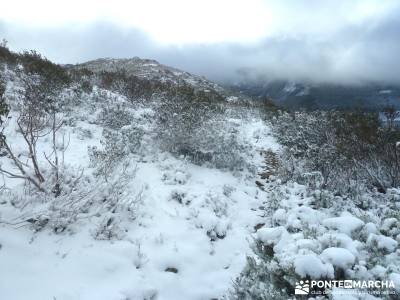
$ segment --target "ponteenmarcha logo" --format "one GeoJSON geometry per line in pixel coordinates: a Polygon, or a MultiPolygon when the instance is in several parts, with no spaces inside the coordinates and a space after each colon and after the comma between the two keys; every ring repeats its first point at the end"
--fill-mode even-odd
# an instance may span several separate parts
{"type": "Polygon", "coordinates": [[[309,281],[307,280],[304,281],[302,280],[298,282],[296,282],[295,289],[295,294],[298,295],[305,295],[309,294],[310,288],[309,281]]]}
{"type": "Polygon", "coordinates": [[[391,280],[302,280],[296,281],[295,288],[295,295],[324,295],[331,294],[344,295],[342,294],[351,295],[364,295],[368,294],[373,295],[397,295],[397,294],[394,282],[391,280]]]}

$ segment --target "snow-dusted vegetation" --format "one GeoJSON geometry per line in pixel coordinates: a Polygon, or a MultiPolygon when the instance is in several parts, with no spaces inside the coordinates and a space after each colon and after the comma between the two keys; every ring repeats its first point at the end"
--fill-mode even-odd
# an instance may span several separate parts
{"type": "Polygon", "coordinates": [[[36,53],[13,54],[2,48],[1,80],[2,92],[2,121],[0,214],[0,291],[4,299],[218,299],[224,295],[244,266],[249,249],[249,238],[255,224],[259,223],[258,207],[265,197],[255,184],[257,167],[261,162],[260,149],[277,146],[256,109],[247,109],[247,104],[232,106],[215,90],[205,90],[186,83],[149,80],[120,72],[113,73],[74,69],[65,70],[43,59],[36,53]]]}
{"type": "Polygon", "coordinates": [[[199,77],[146,60],[101,60],[77,66],[62,67],[49,62],[34,52],[16,54],[0,46],[0,175],[0,299],[102,299],[106,300],[195,299],[293,299],[296,281],[304,279],[339,279],[392,280],[400,290],[400,222],[398,212],[400,203],[398,129],[381,127],[371,114],[338,112],[290,113],[282,111],[270,102],[256,102],[230,95],[222,88],[199,77]]]}
{"type": "MultiPolygon", "coordinates": [[[[275,135],[282,147],[278,154],[266,153],[266,170],[262,173],[267,180],[263,188],[268,194],[263,206],[265,226],[258,230],[253,247],[256,257],[249,256],[246,268],[236,281],[230,299],[288,299],[294,296],[295,282],[302,280],[368,280],[393,281],[392,293],[400,290],[400,253],[399,249],[400,233],[399,210],[400,206],[399,171],[399,150],[396,142],[400,137],[398,128],[380,128],[374,114],[355,112],[335,112],[293,113],[279,112],[269,119],[275,135]]],[[[366,294],[342,297],[331,295],[331,299],[376,299],[366,294]]],[[[378,295],[377,298],[397,299],[397,295],[378,295]]]]}

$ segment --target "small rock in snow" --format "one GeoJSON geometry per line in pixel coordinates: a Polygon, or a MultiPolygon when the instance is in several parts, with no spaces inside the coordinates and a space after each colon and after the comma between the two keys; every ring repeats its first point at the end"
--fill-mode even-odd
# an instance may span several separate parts
{"type": "Polygon", "coordinates": [[[165,272],[178,273],[178,269],[174,267],[169,267],[165,269],[165,272]]]}
{"type": "Polygon", "coordinates": [[[254,226],[254,230],[257,231],[262,228],[265,224],[266,223],[259,223],[254,226]]]}

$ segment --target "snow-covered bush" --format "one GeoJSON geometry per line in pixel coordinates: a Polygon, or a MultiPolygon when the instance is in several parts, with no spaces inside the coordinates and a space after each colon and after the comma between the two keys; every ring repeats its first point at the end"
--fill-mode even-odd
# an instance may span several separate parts
{"type": "Polygon", "coordinates": [[[202,97],[190,90],[181,95],[177,95],[169,99],[162,99],[157,109],[157,140],[162,150],[167,151],[177,156],[183,156],[192,163],[199,165],[205,164],[210,166],[235,170],[244,169],[248,166],[246,161],[249,150],[247,144],[240,140],[239,131],[239,125],[233,120],[227,119],[225,106],[228,104],[221,102],[214,102],[206,97],[202,97]]]}
{"type": "Polygon", "coordinates": [[[170,185],[183,185],[187,183],[191,176],[187,163],[178,161],[172,158],[164,158],[160,164],[160,168],[163,173],[161,178],[164,183],[170,185]]]}
{"type": "Polygon", "coordinates": [[[191,199],[188,196],[186,191],[182,190],[175,189],[177,190],[173,190],[170,195],[170,200],[178,202],[179,204],[188,205],[191,203],[191,199]]]}
{"type": "Polygon", "coordinates": [[[271,247],[265,246],[260,242],[256,241],[254,244],[253,249],[258,258],[248,257],[247,260],[247,264],[239,277],[233,282],[233,288],[227,296],[228,299],[235,300],[267,300],[271,299],[284,300],[294,299],[294,288],[292,285],[292,281],[297,279],[297,276],[292,268],[284,268],[276,262],[273,256],[273,250],[271,247]]]}
{"type": "Polygon", "coordinates": [[[120,95],[107,91],[95,88],[92,95],[95,98],[90,101],[98,103],[101,108],[99,112],[97,110],[97,117],[93,122],[103,126],[103,136],[101,142],[102,147],[89,147],[89,154],[91,162],[91,166],[96,168],[96,173],[106,175],[120,162],[129,155],[142,155],[147,154],[152,146],[153,117],[154,113],[151,108],[142,106],[128,102],[126,98],[120,95]]]}
{"type": "MultiPolygon", "coordinates": [[[[400,205],[398,183],[393,177],[399,177],[395,167],[387,165],[390,160],[394,166],[397,160],[389,151],[395,151],[392,136],[398,134],[393,129],[390,133],[376,125],[374,117],[367,114],[324,112],[305,113],[299,112],[293,114],[281,113],[273,122],[275,135],[284,146],[276,157],[280,160],[271,171],[262,173],[263,179],[268,179],[263,188],[269,192],[263,208],[265,226],[254,235],[254,256],[249,257],[247,265],[236,281],[230,299],[289,299],[293,297],[296,282],[303,280],[347,279],[356,280],[391,280],[396,279],[400,271],[399,225],[400,219],[397,211],[400,205]]],[[[391,299],[382,293],[381,297],[391,299]]],[[[267,165],[272,163],[266,159],[267,165]]]]}
{"type": "Polygon", "coordinates": [[[300,112],[280,114],[272,120],[274,131],[277,139],[285,146],[281,154],[283,163],[280,176],[284,180],[292,180],[300,182],[304,173],[317,171],[321,173],[323,178],[323,187],[341,194],[349,193],[351,186],[363,185],[370,189],[375,188],[383,192],[390,187],[397,187],[400,183],[399,157],[396,142],[400,135],[400,130],[393,128],[389,130],[379,127],[376,114],[366,113],[344,112],[317,112],[312,113],[300,112]]]}
{"type": "Polygon", "coordinates": [[[191,210],[190,214],[193,219],[195,226],[204,230],[205,233],[209,238],[211,242],[217,241],[219,239],[224,239],[231,228],[231,223],[228,217],[230,199],[219,190],[212,189],[207,192],[206,196],[196,197],[191,201],[191,210]]]}
{"type": "Polygon", "coordinates": [[[101,240],[107,240],[120,239],[124,236],[124,232],[120,227],[118,223],[118,221],[112,216],[107,216],[98,224],[96,229],[94,230],[92,234],[94,239],[101,240]]]}
{"type": "Polygon", "coordinates": [[[190,160],[196,164],[207,164],[217,168],[235,170],[241,170],[251,168],[248,164],[250,153],[250,147],[240,136],[240,124],[238,124],[233,120],[224,120],[216,116],[198,128],[190,140],[190,144],[193,149],[198,149],[191,152],[190,160]]]}
{"type": "Polygon", "coordinates": [[[95,146],[88,148],[89,157],[90,157],[91,166],[95,168],[96,173],[95,174],[99,176],[104,176],[104,178],[107,178],[117,164],[118,164],[125,158],[128,153],[126,147],[126,146],[123,142],[122,136],[117,132],[107,130],[103,130],[103,139],[101,140],[102,150],[95,146]]]}
{"type": "Polygon", "coordinates": [[[127,125],[117,131],[105,129],[103,131],[103,139],[101,140],[102,148],[100,149],[95,146],[88,148],[92,168],[95,167],[97,175],[107,176],[116,165],[121,162],[124,158],[130,154],[136,154],[140,151],[142,144],[142,139],[144,135],[144,130],[140,127],[133,125],[127,125]]]}
{"type": "Polygon", "coordinates": [[[269,184],[269,188],[273,191],[270,198],[265,200],[267,205],[271,199],[279,198],[274,207],[266,215],[266,226],[256,231],[254,249],[255,257],[249,257],[247,266],[235,283],[231,299],[270,299],[267,295],[275,295],[277,299],[288,299],[294,295],[295,282],[306,279],[324,280],[329,279],[376,280],[388,280],[400,272],[399,219],[396,209],[399,204],[399,190],[392,190],[386,195],[376,193],[363,195],[372,199],[367,211],[358,208],[357,202],[350,198],[343,199],[332,194],[323,196],[329,199],[324,205],[318,203],[321,199],[321,192],[307,186],[289,182],[284,185],[274,182],[269,184]],[[390,204],[383,208],[382,203],[390,204]]]}
{"type": "Polygon", "coordinates": [[[136,167],[127,165],[110,173],[107,181],[100,177],[95,177],[84,174],[82,170],[65,169],[60,180],[60,195],[56,198],[52,195],[44,195],[40,193],[30,193],[29,197],[25,194],[12,192],[6,197],[13,200],[14,206],[26,212],[17,218],[20,222],[28,222],[34,231],[39,231],[48,229],[57,234],[65,232],[74,232],[74,226],[77,222],[85,220],[90,217],[96,218],[100,218],[97,228],[92,235],[98,239],[115,238],[121,237],[123,232],[118,225],[124,220],[133,220],[137,218],[139,209],[142,204],[144,189],[131,184],[135,177],[136,167]],[[42,205],[40,210],[35,210],[29,211],[29,207],[36,208],[38,203],[42,205]],[[104,216],[108,216],[107,220],[104,216]]]}
{"type": "Polygon", "coordinates": [[[103,126],[115,130],[117,130],[132,123],[132,113],[126,104],[122,103],[118,103],[114,105],[107,102],[102,109],[99,116],[99,120],[103,126]]]}

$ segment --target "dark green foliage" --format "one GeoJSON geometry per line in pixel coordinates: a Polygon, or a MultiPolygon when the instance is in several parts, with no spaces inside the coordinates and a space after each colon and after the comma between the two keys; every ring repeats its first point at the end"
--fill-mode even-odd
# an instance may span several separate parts
{"type": "Polygon", "coordinates": [[[13,65],[15,65],[16,64],[18,59],[18,55],[12,52],[7,48],[6,43],[5,45],[4,43],[0,45],[0,63],[7,63],[13,65]]]}
{"type": "Polygon", "coordinates": [[[24,68],[25,72],[30,75],[38,75],[44,78],[44,80],[55,85],[62,86],[72,82],[70,77],[64,68],[50,61],[37,52],[32,50],[33,51],[25,51],[21,53],[15,53],[9,50],[7,47],[6,41],[0,44],[0,63],[4,63],[14,67],[17,64],[21,64],[24,68]]]}
{"type": "Polygon", "coordinates": [[[60,86],[68,84],[71,80],[67,72],[62,67],[58,65],[53,63],[39,54],[38,52],[34,51],[25,51],[17,57],[19,61],[24,67],[25,71],[29,74],[36,74],[42,76],[44,80],[54,85],[60,86]]]}
{"type": "Polygon", "coordinates": [[[80,80],[82,78],[88,78],[94,76],[94,73],[90,70],[85,68],[81,68],[77,69],[78,68],[72,68],[72,70],[70,64],[69,66],[68,64],[67,69],[71,69],[69,71],[71,77],[76,81],[80,80]]]}
{"type": "Polygon", "coordinates": [[[0,46],[0,61],[6,64],[10,67],[15,67],[16,63],[23,66],[23,72],[28,76],[21,76],[25,88],[24,95],[26,105],[37,110],[38,108],[48,112],[60,109],[60,104],[57,98],[61,90],[72,82],[72,79],[65,69],[59,65],[53,63],[35,51],[25,51],[19,54],[11,52],[6,46],[4,42],[0,46]]]}

